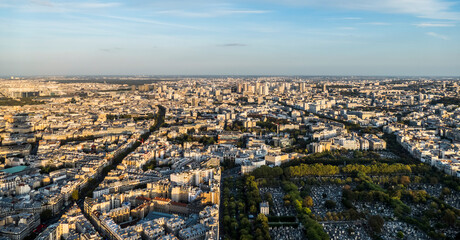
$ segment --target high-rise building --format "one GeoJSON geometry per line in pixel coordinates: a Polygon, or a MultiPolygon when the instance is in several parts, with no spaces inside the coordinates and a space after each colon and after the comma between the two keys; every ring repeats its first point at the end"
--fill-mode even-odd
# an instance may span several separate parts
{"type": "Polygon", "coordinates": [[[306,83],[303,82],[299,83],[299,88],[301,93],[304,93],[305,91],[305,84],[306,83]]]}
{"type": "Polygon", "coordinates": [[[265,95],[269,95],[269,85],[268,84],[264,84],[263,89],[263,94],[265,95]]]}
{"type": "Polygon", "coordinates": [[[239,83],[237,87],[237,91],[238,93],[242,93],[243,91],[243,84],[239,83]]]}

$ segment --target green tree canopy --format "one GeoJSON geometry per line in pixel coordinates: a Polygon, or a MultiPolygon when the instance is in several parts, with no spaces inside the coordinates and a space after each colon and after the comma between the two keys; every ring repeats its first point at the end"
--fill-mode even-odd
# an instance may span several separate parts
{"type": "Polygon", "coordinates": [[[384,224],[384,220],[381,216],[377,215],[373,215],[369,217],[368,222],[370,228],[376,233],[380,233],[384,224]]]}

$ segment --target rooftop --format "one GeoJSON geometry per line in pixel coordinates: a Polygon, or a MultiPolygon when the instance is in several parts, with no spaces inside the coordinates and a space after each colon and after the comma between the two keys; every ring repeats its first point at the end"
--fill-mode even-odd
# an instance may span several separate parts
{"type": "Polygon", "coordinates": [[[3,172],[12,174],[17,173],[23,171],[29,167],[26,166],[15,166],[17,167],[13,167],[1,170],[0,171],[3,172]]]}

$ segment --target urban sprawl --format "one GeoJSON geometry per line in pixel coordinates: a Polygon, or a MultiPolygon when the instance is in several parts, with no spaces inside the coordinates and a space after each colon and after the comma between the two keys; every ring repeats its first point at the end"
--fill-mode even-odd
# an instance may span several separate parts
{"type": "Polygon", "coordinates": [[[83,77],[15,77],[0,79],[0,240],[38,239],[43,240],[126,239],[132,240],[259,239],[293,240],[305,239],[460,239],[460,78],[358,77],[175,77],[165,78],[141,76],[125,77],[83,77]]]}

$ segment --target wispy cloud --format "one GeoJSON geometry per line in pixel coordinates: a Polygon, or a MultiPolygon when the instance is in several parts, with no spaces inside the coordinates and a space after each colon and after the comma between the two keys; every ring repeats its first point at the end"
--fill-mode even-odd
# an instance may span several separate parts
{"type": "Polygon", "coordinates": [[[227,44],[222,44],[216,45],[219,47],[243,47],[247,46],[247,44],[239,43],[225,43],[227,44]]]}
{"type": "Polygon", "coordinates": [[[360,24],[369,25],[384,26],[392,25],[390,23],[384,22],[364,22],[366,23],[362,23],[360,24]]]}
{"type": "Polygon", "coordinates": [[[354,30],[357,28],[351,27],[339,27],[339,29],[344,30],[354,30]]]}
{"type": "Polygon", "coordinates": [[[117,2],[113,2],[101,3],[95,2],[93,3],[80,3],[76,4],[76,7],[85,8],[109,8],[121,6],[121,4],[117,2]]]}
{"type": "Polygon", "coordinates": [[[168,15],[179,17],[188,17],[207,18],[223,16],[227,15],[242,14],[263,14],[271,12],[272,11],[262,10],[257,10],[237,9],[209,9],[211,10],[203,11],[197,11],[173,10],[156,11],[157,14],[168,15]]]}
{"type": "Polygon", "coordinates": [[[32,0],[30,1],[33,5],[34,4],[47,7],[55,7],[55,6],[52,2],[48,1],[38,0],[32,0]]]}
{"type": "Polygon", "coordinates": [[[414,26],[421,27],[455,27],[455,24],[453,23],[418,23],[413,25],[416,25],[414,26]]]}
{"type": "Polygon", "coordinates": [[[358,17],[333,17],[329,18],[325,18],[328,20],[336,20],[341,21],[345,20],[348,21],[346,20],[353,21],[361,20],[364,18],[358,17]]]}
{"type": "Polygon", "coordinates": [[[231,14],[260,14],[269,13],[272,11],[262,10],[224,10],[221,12],[231,14]]]}
{"type": "Polygon", "coordinates": [[[430,36],[444,40],[449,40],[449,37],[448,37],[444,35],[439,34],[434,32],[427,32],[426,34],[430,36]]]}
{"type": "Polygon", "coordinates": [[[200,30],[204,30],[201,28],[188,25],[178,24],[177,24],[165,22],[155,20],[146,18],[142,18],[128,17],[109,15],[98,15],[98,17],[101,17],[113,19],[125,21],[140,23],[157,25],[162,26],[171,27],[182,28],[200,30]]]}
{"type": "Polygon", "coordinates": [[[346,9],[369,11],[385,13],[410,14],[420,18],[454,20],[460,20],[460,12],[453,10],[453,6],[457,4],[452,1],[442,0],[379,0],[375,1],[365,0],[349,0],[345,1],[341,0],[284,0],[284,4],[292,4],[308,6],[316,6],[333,8],[346,9]]]}
{"type": "Polygon", "coordinates": [[[93,2],[77,1],[73,2],[67,1],[63,2],[61,1],[39,0],[17,1],[5,0],[2,2],[0,2],[0,7],[7,8],[14,8],[21,11],[30,12],[61,12],[65,13],[70,12],[77,12],[92,9],[97,9],[112,8],[122,6],[121,2],[93,2]]]}

